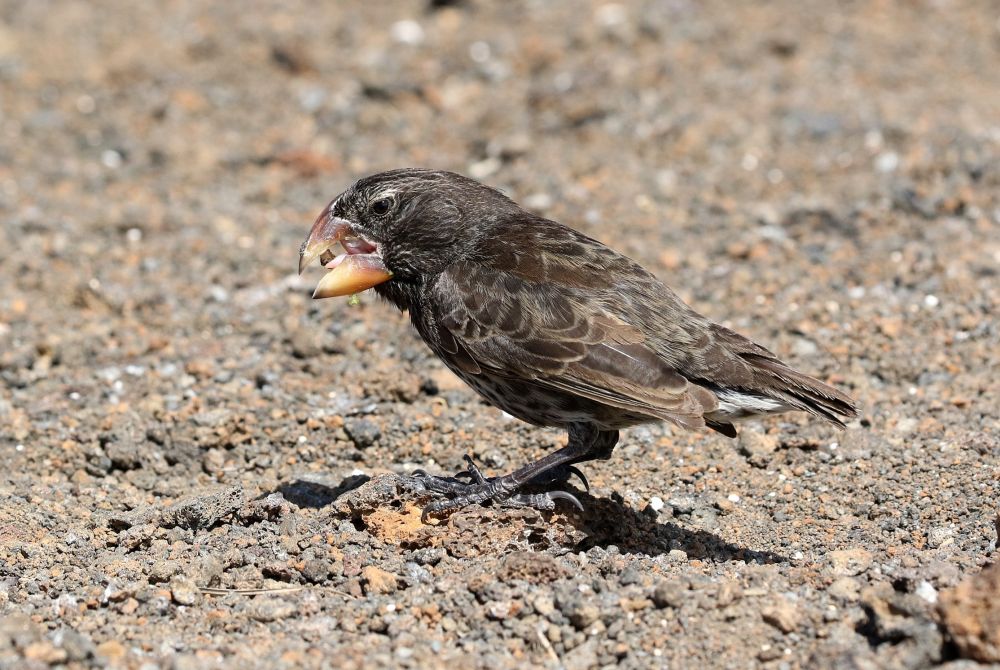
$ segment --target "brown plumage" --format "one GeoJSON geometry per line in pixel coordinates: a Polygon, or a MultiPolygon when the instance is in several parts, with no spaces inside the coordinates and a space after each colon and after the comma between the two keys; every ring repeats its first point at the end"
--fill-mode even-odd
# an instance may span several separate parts
{"type": "Polygon", "coordinates": [[[346,237],[345,248],[352,254],[366,252],[382,271],[374,291],[409,314],[418,333],[445,364],[491,403],[525,422],[569,429],[571,441],[566,448],[504,477],[483,481],[470,463],[471,484],[424,476],[427,488],[451,497],[428,506],[433,513],[488,499],[551,508],[554,494],[526,495],[516,490],[532,479],[567,475],[573,463],[610,455],[619,429],[661,419],[689,429],[708,427],[730,437],[736,436],[735,420],[798,409],[837,425],[857,414],[853,399],[831,386],[790,368],[767,349],[693,311],[665,285],[632,260],[569,227],[531,214],[497,191],[458,174],[406,168],[361,179],[331,203],[318,220],[302,251],[304,262],[321,252],[329,260],[331,244],[346,237]],[[340,225],[338,237],[319,232],[332,221],[340,225]]]}

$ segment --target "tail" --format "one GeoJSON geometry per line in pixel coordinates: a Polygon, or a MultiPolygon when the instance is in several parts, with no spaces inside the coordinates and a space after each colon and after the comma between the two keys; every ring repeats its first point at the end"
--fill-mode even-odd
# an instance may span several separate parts
{"type": "Polygon", "coordinates": [[[845,393],[819,380],[794,370],[777,359],[753,354],[744,353],[739,356],[752,366],[760,382],[760,390],[797,408],[827,421],[841,428],[845,428],[843,420],[858,417],[858,409],[855,401],[845,393]]]}

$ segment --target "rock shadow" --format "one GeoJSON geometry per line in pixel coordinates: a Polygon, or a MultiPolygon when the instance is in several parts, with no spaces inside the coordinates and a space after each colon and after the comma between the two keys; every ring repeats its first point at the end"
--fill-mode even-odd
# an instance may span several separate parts
{"type": "Polygon", "coordinates": [[[301,508],[319,509],[331,505],[337,498],[366,484],[372,479],[369,475],[350,475],[337,484],[317,479],[297,479],[291,482],[281,484],[277,489],[288,502],[301,508]]]}

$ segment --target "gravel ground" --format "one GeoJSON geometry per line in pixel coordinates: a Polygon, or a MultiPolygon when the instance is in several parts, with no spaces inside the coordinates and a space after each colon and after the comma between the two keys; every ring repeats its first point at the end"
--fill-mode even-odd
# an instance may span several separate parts
{"type": "Polygon", "coordinates": [[[996,2],[940,1],[825,3],[449,1],[364,3],[0,1],[0,667],[591,667],[972,668],[976,661],[1000,663],[1000,568],[988,566],[997,556],[1000,431],[1000,29],[996,2]],[[563,434],[524,426],[476,400],[418,341],[402,315],[366,296],[359,307],[308,298],[318,274],[296,278],[297,247],[317,212],[356,176],[404,164],[444,167],[482,178],[532,208],[619,247],[669,282],[698,310],[768,345],[793,364],[852,391],[865,413],[842,434],[794,414],[747,427],[738,441],[655,426],[627,431],[612,460],[586,466],[593,488],[580,514],[469,508],[436,525],[420,525],[419,504],[399,477],[419,467],[450,473],[469,452],[495,474],[562,444],[563,434]]]}

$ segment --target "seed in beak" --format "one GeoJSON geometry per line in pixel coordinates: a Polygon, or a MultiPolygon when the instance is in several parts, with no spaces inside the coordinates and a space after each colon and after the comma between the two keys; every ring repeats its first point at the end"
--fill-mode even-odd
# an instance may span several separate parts
{"type": "Polygon", "coordinates": [[[379,256],[374,254],[348,254],[329,271],[319,282],[313,294],[314,299],[342,296],[358,293],[388,280],[394,275],[387,269],[379,256]]]}

